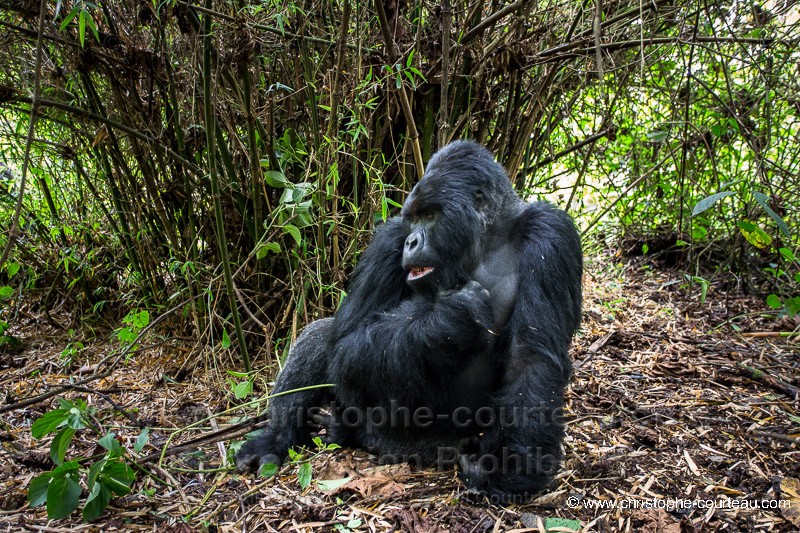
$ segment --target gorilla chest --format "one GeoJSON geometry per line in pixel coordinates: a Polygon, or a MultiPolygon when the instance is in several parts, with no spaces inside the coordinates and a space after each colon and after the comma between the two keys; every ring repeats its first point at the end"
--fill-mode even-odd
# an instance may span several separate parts
{"type": "Polygon", "coordinates": [[[517,253],[514,247],[510,242],[485,251],[481,261],[472,274],[472,278],[483,286],[490,294],[494,315],[494,332],[500,334],[508,319],[510,312],[515,304],[519,278],[517,253]]]}

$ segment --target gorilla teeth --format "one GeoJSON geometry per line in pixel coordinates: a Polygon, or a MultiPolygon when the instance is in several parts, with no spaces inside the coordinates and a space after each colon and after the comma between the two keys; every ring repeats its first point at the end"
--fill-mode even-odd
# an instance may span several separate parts
{"type": "Polygon", "coordinates": [[[433,267],[411,267],[409,272],[408,279],[411,280],[418,279],[430,273],[434,270],[433,267]]]}

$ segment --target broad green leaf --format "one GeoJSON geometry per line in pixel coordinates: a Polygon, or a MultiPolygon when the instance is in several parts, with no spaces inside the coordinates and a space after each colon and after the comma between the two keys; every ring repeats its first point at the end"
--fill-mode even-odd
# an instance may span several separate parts
{"type": "Polygon", "coordinates": [[[762,193],[754,190],[753,194],[756,201],[773,220],[782,232],[787,238],[791,238],[787,224],[769,205],[769,197],[762,193]]]}
{"type": "Polygon", "coordinates": [[[46,413],[35,421],[31,427],[31,434],[36,439],[40,439],[45,435],[54,431],[63,423],[65,423],[70,413],[70,410],[62,408],[53,410],[46,413]]]}
{"type": "Polygon", "coordinates": [[[283,173],[275,170],[269,170],[264,173],[264,178],[268,185],[274,188],[293,188],[293,184],[289,181],[283,173]]]}
{"type": "Polygon", "coordinates": [[[54,471],[52,480],[49,485],[47,492],[47,515],[49,519],[56,520],[67,517],[77,508],[81,490],[80,486],[73,472],[65,472],[57,473],[54,471]]]}
{"type": "Polygon", "coordinates": [[[96,482],[101,472],[105,465],[109,461],[106,459],[101,459],[93,464],[90,468],[87,477],[87,485],[91,491],[96,482]]]}
{"type": "Polygon", "coordinates": [[[270,477],[274,476],[277,472],[278,468],[276,464],[270,463],[266,463],[261,466],[259,474],[260,477],[270,477]]]}
{"type": "Polygon", "coordinates": [[[655,130],[646,134],[646,138],[651,141],[658,142],[662,142],[667,139],[669,135],[669,131],[663,130],[655,130]]]}
{"type": "Polygon", "coordinates": [[[120,457],[125,454],[125,450],[114,436],[114,432],[110,432],[102,438],[97,443],[109,451],[113,457],[120,457]]]}
{"type": "Polygon", "coordinates": [[[18,272],[20,269],[20,264],[16,262],[12,262],[7,265],[6,269],[8,274],[8,278],[10,279],[14,277],[18,272]]]}
{"type": "Polygon", "coordinates": [[[27,498],[31,507],[36,507],[45,503],[47,498],[47,491],[50,483],[53,476],[52,472],[46,472],[36,477],[31,482],[28,491],[27,498]]]}
{"type": "Polygon", "coordinates": [[[236,399],[242,399],[248,397],[252,392],[253,388],[253,384],[250,380],[239,382],[233,389],[233,392],[236,399]]]}
{"type": "Polygon", "coordinates": [[[748,242],[759,249],[763,249],[769,247],[772,242],[772,238],[753,222],[747,221],[741,221],[736,224],[739,226],[741,232],[748,242]]]}
{"type": "Polygon", "coordinates": [[[280,244],[276,242],[270,242],[260,247],[256,254],[256,258],[260,260],[264,258],[268,252],[279,253],[281,249],[280,244]]]}
{"type": "Polygon", "coordinates": [[[62,464],[68,448],[77,430],[71,427],[66,427],[57,433],[50,446],[50,455],[54,464],[58,465],[62,464]]]}
{"type": "Polygon", "coordinates": [[[774,294],[770,294],[766,300],[767,305],[773,309],[779,309],[783,307],[783,303],[778,296],[774,294]]]}
{"type": "Polygon", "coordinates": [[[301,461],[303,459],[303,455],[295,450],[294,448],[289,448],[288,453],[290,461],[295,462],[301,461]]]}
{"type": "Polygon", "coordinates": [[[792,250],[791,250],[787,248],[780,248],[779,251],[783,258],[787,260],[788,261],[795,261],[795,256],[792,250]]]}
{"type": "Polygon", "coordinates": [[[296,242],[299,247],[302,241],[300,230],[295,226],[291,224],[287,224],[283,226],[284,231],[292,236],[296,242]]]}
{"type": "Polygon", "coordinates": [[[695,206],[692,212],[692,216],[695,216],[705,211],[714,205],[718,201],[723,198],[735,194],[735,191],[723,191],[718,193],[713,194],[699,201],[695,206]]]}
{"type": "Polygon", "coordinates": [[[119,496],[127,495],[130,491],[130,486],[135,479],[135,473],[124,461],[118,460],[108,462],[103,469],[99,477],[99,481],[105,485],[111,492],[119,496]]]}
{"type": "Polygon", "coordinates": [[[301,465],[298,472],[298,481],[302,489],[306,489],[310,484],[312,480],[312,469],[311,464],[306,462],[301,465]]]}
{"type": "Polygon", "coordinates": [[[0,298],[6,299],[10,299],[13,296],[14,292],[13,288],[9,286],[3,286],[1,287],[0,288],[0,298]]]}
{"type": "Polygon", "coordinates": [[[93,521],[100,517],[107,506],[111,498],[111,493],[102,483],[95,483],[92,487],[83,508],[82,515],[84,521],[89,522],[93,521]]]}
{"type": "Polygon", "coordinates": [[[792,316],[800,314],[800,297],[796,297],[792,298],[789,298],[785,300],[784,304],[789,315],[792,316]]]}

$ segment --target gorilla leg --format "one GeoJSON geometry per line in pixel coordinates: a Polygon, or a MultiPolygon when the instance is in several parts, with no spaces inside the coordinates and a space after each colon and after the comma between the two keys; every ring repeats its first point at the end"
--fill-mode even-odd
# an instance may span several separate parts
{"type": "MultiPolygon", "coordinates": [[[[236,464],[239,471],[255,470],[265,463],[281,464],[286,456],[289,448],[296,445],[310,445],[314,411],[330,401],[331,392],[329,388],[319,388],[276,396],[271,399],[267,413],[269,424],[262,434],[244,444],[236,456],[236,464]]],[[[285,366],[277,379],[273,394],[278,394],[309,386],[330,383],[328,367],[329,354],[327,348],[333,322],[333,318],[324,318],[311,323],[304,329],[291,350],[285,366]]]]}
{"type": "Polygon", "coordinates": [[[510,494],[533,494],[547,488],[559,468],[562,455],[561,444],[564,434],[563,411],[563,398],[565,385],[559,371],[541,364],[529,366],[499,391],[495,399],[498,423],[489,428],[479,440],[476,451],[461,456],[462,478],[467,485],[487,493],[503,496],[510,494]]]}

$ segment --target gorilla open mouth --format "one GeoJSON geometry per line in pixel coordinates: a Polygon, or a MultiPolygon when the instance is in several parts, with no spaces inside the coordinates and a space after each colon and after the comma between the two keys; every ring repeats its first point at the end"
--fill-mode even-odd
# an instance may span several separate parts
{"type": "Polygon", "coordinates": [[[433,272],[434,268],[427,266],[425,267],[411,266],[409,272],[408,276],[408,280],[416,280],[421,278],[433,272]]]}

